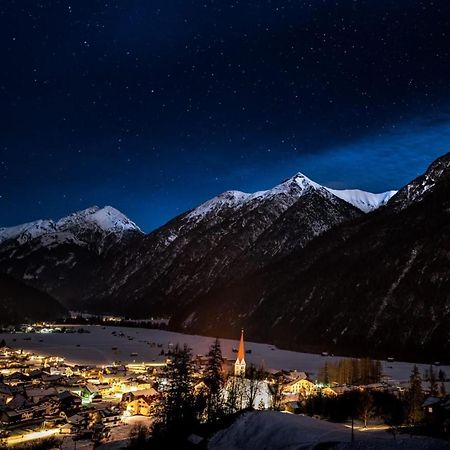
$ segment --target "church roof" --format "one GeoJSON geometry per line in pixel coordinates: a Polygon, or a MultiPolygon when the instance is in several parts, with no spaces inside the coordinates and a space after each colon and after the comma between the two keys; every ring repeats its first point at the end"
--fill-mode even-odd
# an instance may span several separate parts
{"type": "Polygon", "coordinates": [[[238,351],[237,360],[240,361],[244,361],[245,356],[244,337],[244,332],[242,328],[240,342],[238,351]]]}

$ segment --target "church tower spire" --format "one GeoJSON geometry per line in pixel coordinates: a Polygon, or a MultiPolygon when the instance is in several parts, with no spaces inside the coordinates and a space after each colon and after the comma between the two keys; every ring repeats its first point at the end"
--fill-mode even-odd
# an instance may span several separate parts
{"type": "Polygon", "coordinates": [[[234,372],[235,376],[245,376],[246,365],[245,358],[244,334],[244,329],[241,330],[241,335],[239,347],[236,361],[234,365],[234,372]]]}

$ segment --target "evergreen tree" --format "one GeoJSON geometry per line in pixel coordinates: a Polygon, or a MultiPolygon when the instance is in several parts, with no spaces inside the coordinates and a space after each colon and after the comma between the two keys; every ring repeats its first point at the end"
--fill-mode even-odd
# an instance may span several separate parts
{"type": "Polygon", "coordinates": [[[438,387],[436,375],[435,373],[432,365],[430,365],[429,372],[429,376],[428,381],[429,379],[429,385],[430,395],[433,396],[437,396],[438,394],[438,387]]]}
{"type": "Polygon", "coordinates": [[[416,365],[414,365],[410,378],[410,387],[407,394],[408,408],[408,419],[409,423],[415,424],[421,420],[422,416],[421,406],[423,399],[422,382],[421,378],[420,373],[416,365]]]}
{"type": "Polygon", "coordinates": [[[197,420],[197,412],[195,409],[195,399],[193,393],[193,368],[191,350],[185,344],[182,349],[177,345],[171,354],[170,360],[165,368],[163,376],[166,383],[162,387],[162,399],[155,412],[155,420],[153,431],[154,435],[162,435],[171,438],[180,438],[191,431],[197,420]]]}
{"type": "Polygon", "coordinates": [[[444,382],[441,382],[439,391],[439,395],[442,397],[446,397],[447,394],[446,389],[444,382]]]}
{"type": "Polygon", "coordinates": [[[364,373],[361,373],[361,367],[360,360],[356,359],[352,359],[351,362],[351,382],[349,382],[353,385],[355,385],[359,384],[361,379],[364,375],[364,373]]]}
{"type": "Polygon", "coordinates": [[[360,360],[359,359],[360,369],[360,377],[359,382],[354,383],[356,384],[368,384],[370,383],[371,373],[371,360],[368,358],[364,358],[360,360]]]}
{"type": "Polygon", "coordinates": [[[211,422],[219,418],[223,413],[223,396],[222,396],[224,384],[224,377],[222,367],[223,360],[220,342],[218,338],[217,338],[211,346],[208,355],[208,364],[206,368],[204,381],[207,389],[207,409],[206,413],[208,422],[211,422]]]}
{"type": "Polygon", "coordinates": [[[322,382],[324,385],[328,385],[330,384],[330,380],[328,364],[326,361],[323,370],[322,378],[322,382]]]}
{"type": "Polygon", "coordinates": [[[324,384],[329,384],[336,381],[338,384],[359,385],[363,385],[378,382],[381,380],[382,374],[382,366],[380,361],[374,361],[369,358],[355,359],[345,358],[336,363],[327,363],[319,369],[318,380],[324,384]]]}
{"type": "Polygon", "coordinates": [[[377,360],[375,364],[375,378],[374,382],[380,382],[383,375],[383,373],[381,361],[377,360]]]}

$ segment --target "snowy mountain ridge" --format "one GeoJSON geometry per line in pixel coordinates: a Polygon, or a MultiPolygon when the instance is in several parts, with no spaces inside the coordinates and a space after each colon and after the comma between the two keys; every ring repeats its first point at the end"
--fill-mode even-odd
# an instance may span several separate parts
{"type": "Polygon", "coordinates": [[[402,210],[414,203],[420,202],[434,191],[437,185],[450,179],[450,153],[448,153],[435,160],[428,168],[425,173],[421,175],[401,189],[398,192],[393,199],[392,203],[395,205],[396,209],[402,210]]]}
{"type": "Polygon", "coordinates": [[[139,227],[122,213],[116,209],[110,206],[106,206],[102,208],[96,206],[77,212],[59,220],[56,224],[57,229],[66,229],[75,226],[94,226],[106,232],[116,233],[120,233],[128,231],[134,231],[141,232],[139,227]]]}
{"type": "Polygon", "coordinates": [[[331,189],[326,187],[326,189],[334,195],[351,204],[366,213],[370,212],[386,204],[397,192],[396,190],[392,190],[381,193],[372,193],[356,189],[342,190],[331,189]]]}
{"type": "Polygon", "coordinates": [[[7,228],[0,228],[0,243],[10,240],[16,240],[21,244],[25,243],[38,238],[43,238],[46,236],[53,236],[53,240],[62,241],[66,241],[76,237],[79,233],[88,230],[97,231],[103,234],[115,234],[120,235],[127,232],[141,232],[140,228],[123,214],[111,206],[106,206],[102,208],[95,206],[72,214],[57,221],[49,220],[39,220],[7,228]]]}
{"type": "MultiPolygon", "coordinates": [[[[257,207],[261,202],[278,198],[289,207],[297,199],[313,189],[332,201],[334,196],[346,201],[366,213],[372,211],[387,203],[398,191],[389,191],[378,194],[357,190],[341,190],[333,189],[320,185],[300,172],[271,189],[249,193],[234,190],[226,191],[194,208],[186,215],[186,219],[198,221],[209,214],[224,209],[239,209],[245,206],[257,207]]],[[[136,224],[115,208],[108,206],[101,208],[94,206],[71,214],[56,221],[43,219],[10,227],[0,228],[0,244],[8,240],[15,239],[22,244],[45,235],[64,233],[67,239],[67,233],[77,228],[82,229],[93,229],[109,234],[120,234],[128,232],[143,232],[136,224]]]]}
{"type": "Polygon", "coordinates": [[[238,209],[243,207],[252,203],[256,205],[264,200],[278,197],[283,198],[291,196],[294,201],[313,189],[329,199],[337,197],[351,204],[363,212],[367,213],[376,209],[386,204],[397,191],[392,190],[377,194],[356,189],[350,190],[338,190],[329,188],[321,185],[315,182],[300,172],[271,189],[260,191],[253,193],[247,193],[233,190],[225,192],[207,201],[191,211],[187,216],[188,219],[193,219],[198,220],[212,212],[218,211],[223,208],[238,209]]]}

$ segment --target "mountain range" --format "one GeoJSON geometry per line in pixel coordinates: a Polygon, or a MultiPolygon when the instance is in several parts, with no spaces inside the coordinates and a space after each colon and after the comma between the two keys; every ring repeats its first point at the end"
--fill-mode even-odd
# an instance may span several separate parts
{"type": "Polygon", "coordinates": [[[132,317],[169,314],[171,328],[185,332],[234,337],[243,325],[249,339],[274,343],[286,348],[414,357],[442,358],[443,352],[450,350],[449,252],[450,178],[450,153],[433,162],[425,173],[398,191],[375,194],[357,190],[335,190],[319,185],[300,172],[270,190],[250,194],[237,191],[228,191],[177,217],[153,232],[145,234],[134,223],[112,207],[90,208],[58,221],[42,221],[0,230],[0,272],[51,295],[67,308],[119,313],[132,317]]]}
{"type": "Polygon", "coordinates": [[[118,211],[111,207],[100,208],[92,207],[56,221],[48,220],[41,220],[9,228],[0,229],[0,271],[49,294],[66,306],[74,308],[88,291],[90,286],[98,285],[98,275],[106,261],[112,259],[134,240],[144,236],[139,227],[118,211]]]}

